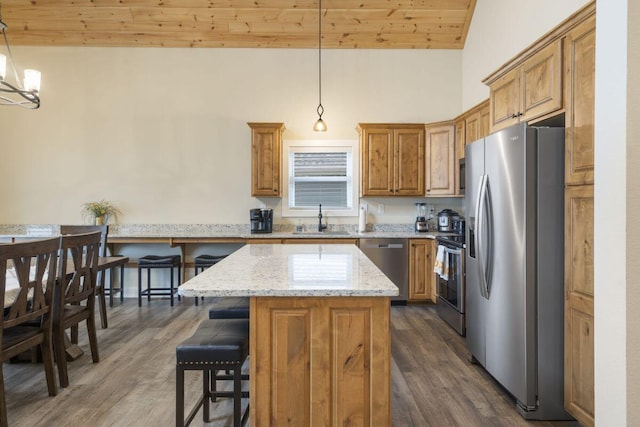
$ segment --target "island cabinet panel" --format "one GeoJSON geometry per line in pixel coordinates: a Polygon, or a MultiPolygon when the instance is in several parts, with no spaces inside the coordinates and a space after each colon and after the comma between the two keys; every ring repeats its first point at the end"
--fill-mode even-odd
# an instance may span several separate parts
{"type": "Polygon", "coordinates": [[[457,163],[455,155],[455,134],[453,122],[449,124],[436,126],[427,126],[426,133],[426,196],[451,196],[455,194],[455,171],[457,168],[457,163]]]}
{"type": "Polygon", "coordinates": [[[594,113],[595,73],[595,17],[592,17],[568,33],[564,41],[565,95],[566,114],[565,119],[566,173],[565,177],[566,183],[571,185],[594,184],[594,113]]]}
{"type": "Polygon", "coordinates": [[[361,144],[361,196],[425,196],[425,179],[424,175],[425,155],[424,151],[425,137],[424,124],[360,124],[359,128],[361,144]]]}
{"type": "Polygon", "coordinates": [[[285,126],[281,123],[248,123],[252,133],[251,140],[251,184],[252,182],[251,195],[255,197],[267,196],[272,197],[281,197],[281,177],[280,172],[281,166],[282,144],[282,133],[285,126]]]}
{"type": "Polygon", "coordinates": [[[255,426],[335,426],[339,425],[362,426],[390,426],[390,344],[389,297],[306,297],[302,298],[280,297],[252,297],[251,302],[251,358],[255,361],[251,366],[250,392],[254,403],[251,407],[251,424],[255,426]]]}
{"type": "Polygon", "coordinates": [[[593,185],[568,186],[565,191],[565,363],[564,396],[566,410],[584,426],[594,426],[594,272],[593,253],[594,231],[594,208],[593,185]]]}

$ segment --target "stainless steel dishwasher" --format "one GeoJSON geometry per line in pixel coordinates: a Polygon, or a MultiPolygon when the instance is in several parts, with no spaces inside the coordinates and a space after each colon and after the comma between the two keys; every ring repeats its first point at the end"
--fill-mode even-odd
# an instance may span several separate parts
{"type": "Polygon", "coordinates": [[[375,265],[399,288],[399,295],[391,298],[394,304],[406,303],[408,296],[408,260],[409,254],[408,243],[408,239],[388,238],[364,238],[360,240],[360,248],[375,265]]]}

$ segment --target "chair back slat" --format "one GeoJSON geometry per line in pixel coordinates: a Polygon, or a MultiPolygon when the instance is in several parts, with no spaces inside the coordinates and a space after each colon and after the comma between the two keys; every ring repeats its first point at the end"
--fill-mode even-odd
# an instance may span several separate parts
{"type": "Polygon", "coordinates": [[[59,280],[62,285],[60,287],[60,294],[57,298],[63,308],[65,304],[79,304],[91,297],[95,297],[96,275],[101,238],[101,232],[73,235],[62,235],[61,240],[59,263],[59,280]]]}
{"type": "Polygon", "coordinates": [[[64,235],[73,234],[85,234],[94,232],[99,231],[101,232],[101,244],[100,249],[99,256],[105,257],[107,253],[107,247],[108,225],[60,225],[60,234],[64,235]]]}
{"type": "Polygon", "coordinates": [[[1,329],[9,328],[44,318],[51,310],[52,299],[55,286],[58,250],[60,243],[60,238],[0,245],[0,297],[5,314],[1,317],[0,323],[1,329]],[[5,306],[6,280],[9,261],[11,261],[19,287],[15,298],[5,306]]]}

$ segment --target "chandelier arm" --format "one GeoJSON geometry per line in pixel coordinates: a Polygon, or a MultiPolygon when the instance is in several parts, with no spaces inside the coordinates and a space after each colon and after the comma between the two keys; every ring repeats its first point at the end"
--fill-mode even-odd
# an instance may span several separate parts
{"type": "Polygon", "coordinates": [[[0,98],[8,102],[1,105],[17,105],[21,106],[28,103],[35,104],[32,108],[38,108],[40,105],[40,98],[36,93],[22,90],[4,80],[0,82],[0,92],[4,92],[18,95],[26,101],[16,101],[6,97],[2,97],[0,98]]]}
{"type": "MultiPolygon", "coordinates": [[[[18,86],[22,86],[15,64],[15,63],[11,49],[6,35],[5,28],[2,28],[2,32],[4,40],[4,41],[8,54],[10,65],[13,71],[14,77],[18,85],[18,86]]],[[[0,22],[2,22],[1,20],[0,18],[0,22]]]]}

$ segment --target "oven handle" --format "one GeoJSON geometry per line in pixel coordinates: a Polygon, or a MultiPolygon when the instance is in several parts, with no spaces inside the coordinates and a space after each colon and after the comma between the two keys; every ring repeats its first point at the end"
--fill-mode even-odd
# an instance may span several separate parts
{"type": "Polygon", "coordinates": [[[444,246],[445,252],[455,255],[462,255],[462,250],[460,249],[453,249],[449,247],[446,244],[442,246],[444,246]]]}

